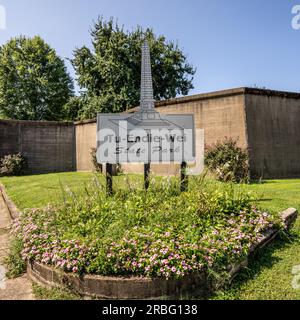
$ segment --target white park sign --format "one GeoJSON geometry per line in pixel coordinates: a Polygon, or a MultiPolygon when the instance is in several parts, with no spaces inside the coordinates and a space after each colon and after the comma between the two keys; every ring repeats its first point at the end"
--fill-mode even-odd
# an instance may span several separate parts
{"type": "Polygon", "coordinates": [[[157,113],[153,115],[155,119],[140,120],[137,114],[131,116],[125,115],[100,115],[98,119],[99,130],[98,131],[98,151],[97,155],[99,163],[109,163],[113,164],[120,163],[172,163],[193,162],[195,158],[194,123],[194,119],[192,115],[161,115],[157,113]]]}

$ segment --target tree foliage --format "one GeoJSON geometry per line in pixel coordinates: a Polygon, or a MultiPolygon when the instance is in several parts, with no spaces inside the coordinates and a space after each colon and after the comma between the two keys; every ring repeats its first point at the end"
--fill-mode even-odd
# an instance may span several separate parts
{"type": "Polygon", "coordinates": [[[38,36],[31,38],[21,37],[12,39],[2,46],[0,46],[0,116],[3,118],[25,120],[60,120],[64,118],[63,111],[63,106],[73,94],[73,83],[67,71],[63,60],[57,56],[56,52],[38,36]]]}
{"type": "Polygon", "coordinates": [[[111,19],[106,22],[100,17],[91,30],[92,44],[92,50],[85,46],[74,51],[74,56],[72,63],[75,69],[79,85],[83,91],[83,95],[87,102],[81,114],[81,118],[87,118],[94,117],[97,112],[120,112],[139,105],[140,93],[141,51],[142,40],[146,37],[149,43],[151,53],[154,88],[154,95],[156,100],[173,98],[179,95],[187,95],[189,90],[193,88],[192,82],[195,71],[191,65],[187,62],[187,58],[184,54],[174,42],[167,42],[164,36],[156,37],[152,30],[148,29],[144,32],[139,26],[132,32],[126,31],[111,19]]]}

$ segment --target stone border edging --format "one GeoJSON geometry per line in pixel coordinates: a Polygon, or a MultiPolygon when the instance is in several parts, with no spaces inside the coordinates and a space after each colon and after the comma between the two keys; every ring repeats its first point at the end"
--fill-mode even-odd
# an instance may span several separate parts
{"type": "Polygon", "coordinates": [[[27,273],[32,281],[49,288],[56,288],[67,289],[86,298],[111,299],[124,300],[147,299],[173,299],[182,297],[191,292],[200,296],[206,295],[210,291],[207,282],[207,277],[205,273],[197,273],[191,274],[179,280],[173,279],[168,280],[161,278],[154,279],[138,277],[111,277],[91,275],[86,275],[81,277],[76,275],[66,273],[60,270],[35,262],[27,264],[27,273]]]}
{"type": "MultiPolygon", "coordinates": [[[[173,279],[154,278],[154,279],[138,277],[111,277],[91,275],[80,276],[67,273],[49,266],[34,262],[27,264],[27,274],[32,281],[49,288],[54,288],[69,289],[75,293],[87,298],[112,299],[119,299],[123,300],[132,299],[170,299],[186,297],[187,295],[200,296],[206,296],[216,288],[220,288],[224,283],[214,283],[208,276],[205,271],[188,275],[179,280],[173,279]]],[[[249,256],[244,260],[228,267],[229,283],[233,280],[240,270],[248,265],[248,261],[250,256],[270,243],[278,236],[280,230],[268,229],[263,239],[255,246],[251,248],[249,256]]],[[[11,201],[5,190],[5,188],[0,182],[0,192],[11,215],[12,219],[18,218],[20,213],[13,201],[11,201]]],[[[284,222],[287,229],[291,228],[295,222],[298,216],[298,211],[293,208],[289,208],[281,213],[280,215],[284,222]]]]}
{"type": "Polygon", "coordinates": [[[15,204],[9,197],[7,193],[3,184],[1,182],[0,185],[0,193],[9,212],[12,219],[13,220],[19,218],[20,214],[20,211],[15,204]]]}
{"type": "Polygon", "coordinates": [[[16,219],[20,216],[20,212],[13,201],[10,199],[5,189],[4,185],[0,183],[0,193],[3,198],[5,204],[9,212],[12,219],[12,220],[16,219]]]}

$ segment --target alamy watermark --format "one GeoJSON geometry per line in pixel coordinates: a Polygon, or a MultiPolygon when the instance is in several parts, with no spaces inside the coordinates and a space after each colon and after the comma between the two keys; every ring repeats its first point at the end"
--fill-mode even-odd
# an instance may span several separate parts
{"type": "Polygon", "coordinates": [[[294,266],[292,270],[292,273],[294,276],[292,280],[292,285],[293,289],[298,290],[300,290],[300,265],[296,265],[298,266],[294,266]]]}
{"type": "MultiPolygon", "coordinates": [[[[180,129],[174,128],[172,129],[152,128],[145,129],[137,127],[130,128],[130,121],[119,121],[116,128],[104,126],[98,132],[98,147],[97,158],[99,163],[136,163],[140,162],[149,163],[170,163],[174,162],[181,163],[185,161],[195,161],[194,146],[194,133],[193,129],[180,129]]],[[[102,118],[106,116],[102,115],[102,118]]]]}
{"type": "Polygon", "coordinates": [[[6,10],[4,6],[0,4],[0,30],[5,30],[6,28],[6,10]]]}
{"type": "Polygon", "coordinates": [[[292,23],[292,28],[295,30],[300,30],[300,4],[298,5],[293,6],[292,11],[292,13],[294,16],[292,19],[291,25],[292,23]]]}

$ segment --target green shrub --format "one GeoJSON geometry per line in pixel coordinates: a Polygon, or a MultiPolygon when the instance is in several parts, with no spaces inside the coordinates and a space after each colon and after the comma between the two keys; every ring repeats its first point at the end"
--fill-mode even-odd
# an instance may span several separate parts
{"type": "Polygon", "coordinates": [[[227,138],[223,141],[219,141],[215,144],[211,146],[206,146],[205,159],[205,164],[211,172],[217,176],[218,180],[227,182],[228,181],[236,182],[238,183],[243,182],[247,182],[249,179],[249,173],[248,154],[247,150],[238,147],[237,141],[231,138],[227,138]]]}
{"type": "Polygon", "coordinates": [[[95,172],[102,173],[103,171],[102,164],[99,164],[97,160],[96,153],[97,153],[97,149],[96,148],[92,148],[91,153],[91,159],[95,172]]]}
{"type": "MultiPolygon", "coordinates": [[[[103,165],[98,163],[96,155],[97,151],[97,149],[96,148],[92,148],[91,153],[91,158],[94,169],[95,172],[99,173],[103,173],[103,165]]],[[[122,168],[120,164],[118,164],[113,167],[113,175],[123,174],[122,173],[122,168]]]]}
{"type": "Polygon", "coordinates": [[[5,156],[5,157],[0,160],[0,176],[19,176],[25,173],[27,166],[27,162],[25,158],[19,153],[18,154],[10,155],[5,156]]]}
{"type": "Polygon", "coordinates": [[[23,241],[20,239],[16,238],[11,242],[9,254],[5,260],[5,264],[6,264],[8,270],[6,276],[9,278],[16,278],[20,276],[25,272],[26,268],[26,264],[24,260],[22,259],[22,255],[21,253],[23,249],[23,241]]]}
{"type": "Polygon", "coordinates": [[[45,288],[40,286],[35,283],[32,284],[33,292],[33,293],[36,299],[41,300],[56,300],[60,301],[64,300],[68,301],[77,300],[83,300],[80,296],[73,293],[67,288],[63,289],[57,288],[45,288]]]}

